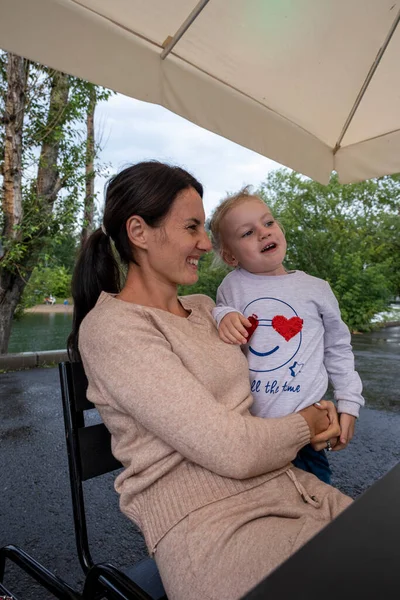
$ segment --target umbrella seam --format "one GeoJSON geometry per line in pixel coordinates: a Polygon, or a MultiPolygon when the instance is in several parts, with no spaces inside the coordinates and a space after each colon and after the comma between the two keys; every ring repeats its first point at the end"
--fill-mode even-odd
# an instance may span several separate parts
{"type": "Polygon", "coordinates": [[[338,139],[333,150],[333,156],[337,153],[341,146],[342,141],[349,128],[352,121],[361,102],[384,55],[400,20],[400,10],[399,10],[382,44],[379,49],[373,62],[367,74],[351,109],[348,115],[338,139]]]}
{"type": "MultiPolygon", "coordinates": [[[[231,89],[240,95],[245,97],[271,112],[307,134],[308,135],[324,146],[332,153],[332,147],[312,133],[303,127],[257,99],[242,91],[235,87],[231,84],[212,74],[188,60],[184,58],[172,50],[169,55],[174,57],[178,60],[180,60],[214,80],[231,89]]],[[[81,4],[76,0],[70,0],[71,2],[84,9],[108,21],[118,27],[124,30],[158,48],[162,51],[163,50],[163,46],[139,33],[132,30],[104,15],[88,7],[81,4]]]]}
{"type": "Polygon", "coordinates": [[[397,129],[393,130],[392,130],[385,133],[374,136],[348,145],[338,147],[338,151],[343,150],[358,146],[362,144],[376,140],[396,133],[400,133],[400,128],[397,129]]]}

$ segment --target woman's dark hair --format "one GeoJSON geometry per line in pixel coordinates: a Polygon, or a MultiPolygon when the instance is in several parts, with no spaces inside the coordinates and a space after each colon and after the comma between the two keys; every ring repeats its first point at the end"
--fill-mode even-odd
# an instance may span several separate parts
{"type": "Polygon", "coordinates": [[[123,278],[115,250],[117,251],[121,263],[127,265],[131,262],[136,263],[126,229],[126,223],[130,216],[139,214],[150,227],[160,227],[169,212],[178,193],[185,189],[192,187],[203,197],[203,187],[195,178],[182,168],[165,164],[155,161],[149,161],[130,166],[111,178],[106,186],[103,226],[92,233],[81,248],[74,271],[72,282],[72,294],[74,302],[74,310],[72,331],[68,339],[68,352],[72,360],[79,360],[78,339],[79,327],[86,314],[94,307],[101,292],[119,293],[123,285],[123,278]]]}

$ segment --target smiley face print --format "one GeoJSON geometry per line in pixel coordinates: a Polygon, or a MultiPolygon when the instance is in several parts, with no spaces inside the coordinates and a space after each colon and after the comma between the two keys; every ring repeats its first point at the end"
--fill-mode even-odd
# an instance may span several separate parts
{"type": "Polygon", "coordinates": [[[290,305],[278,299],[265,297],[254,300],[246,306],[243,314],[247,317],[255,313],[259,319],[259,324],[245,350],[249,365],[249,370],[253,372],[269,372],[277,370],[287,364],[299,351],[302,341],[302,333],[303,321],[290,305]]]}

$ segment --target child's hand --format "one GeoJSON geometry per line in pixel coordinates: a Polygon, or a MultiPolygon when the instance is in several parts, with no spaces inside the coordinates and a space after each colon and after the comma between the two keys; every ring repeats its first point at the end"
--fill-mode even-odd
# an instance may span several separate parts
{"type": "Polygon", "coordinates": [[[335,451],[341,450],[347,447],[347,446],[353,437],[355,427],[356,417],[345,413],[341,413],[339,418],[340,420],[341,433],[338,442],[333,449],[335,451]]]}
{"type": "Polygon", "coordinates": [[[239,312],[231,312],[224,316],[219,325],[219,336],[225,343],[234,344],[244,344],[247,342],[248,334],[245,327],[251,327],[250,321],[239,312]]]}

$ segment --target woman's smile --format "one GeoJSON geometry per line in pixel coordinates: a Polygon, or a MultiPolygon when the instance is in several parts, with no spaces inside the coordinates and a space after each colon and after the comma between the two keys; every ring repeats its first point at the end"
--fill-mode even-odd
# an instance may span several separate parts
{"type": "Polygon", "coordinates": [[[188,257],[187,262],[189,265],[197,270],[199,261],[199,258],[192,257],[188,257]]]}

